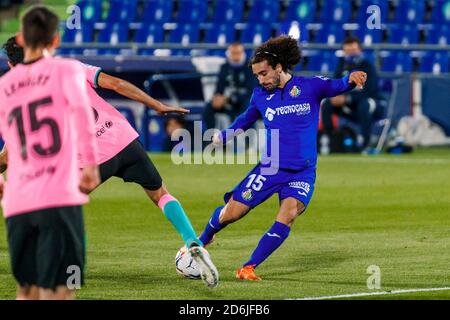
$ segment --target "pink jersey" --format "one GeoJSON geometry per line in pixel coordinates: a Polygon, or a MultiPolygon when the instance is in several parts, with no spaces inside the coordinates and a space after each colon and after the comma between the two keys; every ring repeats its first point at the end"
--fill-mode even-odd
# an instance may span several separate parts
{"type": "Polygon", "coordinates": [[[2,203],[5,218],[16,215],[53,207],[81,205],[88,201],[88,197],[79,191],[80,173],[76,154],[82,154],[87,163],[96,164],[96,142],[93,128],[94,120],[87,93],[84,70],[78,61],[47,57],[29,64],[19,64],[0,79],[0,130],[8,149],[8,180],[5,185],[4,196],[2,203]]]}
{"type": "MultiPolygon", "coordinates": [[[[85,70],[86,78],[89,85],[87,90],[91,105],[95,118],[95,129],[97,140],[98,152],[97,159],[99,164],[106,162],[115,156],[140,135],[138,134],[123,115],[114,107],[99,96],[94,89],[98,87],[97,80],[102,69],[90,65],[82,64],[85,70]]],[[[80,154],[79,159],[81,168],[85,166],[85,161],[80,154]]]]}

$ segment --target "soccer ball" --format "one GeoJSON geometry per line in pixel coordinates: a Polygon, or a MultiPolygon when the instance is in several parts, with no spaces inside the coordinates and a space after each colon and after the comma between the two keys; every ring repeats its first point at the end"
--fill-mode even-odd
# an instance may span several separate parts
{"type": "Polygon", "coordinates": [[[175,257],[175,264],[177,273],[187,278],[192,279],[201,279],[200,271],[198,265],[189,252],[186,246],[183,246],[177,253],[175,257]]]}

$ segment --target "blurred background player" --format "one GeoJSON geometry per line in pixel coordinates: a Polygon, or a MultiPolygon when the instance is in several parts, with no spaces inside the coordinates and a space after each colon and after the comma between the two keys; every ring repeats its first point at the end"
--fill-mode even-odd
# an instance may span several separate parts
{"type": "MultiPolygon", "coordinates": [[[[167,152],[171,152],[174,147],[180,143],[184,143],[185,141],[183,139],[179,138],[178,133],[182,131],[176,131],[179,130],[186,129],[186,124],[184,119],[180,116],[169,116],[165,123],[165,130],[167,135],[165,140],[164,143],[163,150],[167,152]],[[184,141],[180,142],[179,141],[180,139],[184,141]],[[174,139],[174,141],[172,141],[172,136],[174,139]]],[[[190,140],[188,143],[192,143],[190,140]]]]}
{"type": "Polygon", "coordinates": [[[85,260],[84,227],[82,205],[88,201],[87,194],[100,182],[96,160],[96,143],[94,133],[94,123],[84,80],[84,71],[78,62],[50,57],[59,43],[58,28],[59,18],[45,7],[33,7],[22,17],[21,30],[17,37],[19,44],[25,48],[24,61],[0,79],[0,130],[9,150],[10,167],[8,174],[8,181],[4,187],[3,212],[6,219],[8,243],[13,274],[18,284],[17,299],[74,299],[74,290],[68,287],[69,267],[77,267],[80,276],[78,285],[82,285],[84,281],[83,271],[85,260]],[[80,172],[77,160],[77,153],[85,157],[85,168],[80,172]]]}
{"type": "Polygon", "coordinates": [[[343,58],[339,60],[338,66],[334,73],[334,78],[338,78],[347,75],[353,70],[364,71],[367,75],[367,82],[362,90],[356,90],[330,98],[325,100],[322,106],[322,120],[326,134],[332,134],[334,129],[332,115],[335,114],[349,119],[359,125],[362,138],[361,149],[364,150],[369,147],[372,129],[373,119],[382,112],[382,108],[378,101],[380,97],[377,73],[374,65],[364,57],[361,44],[358,38],[352,36],[344,40],[342,49],[344,54],[343,58]]]}
{"type": "Polygon", "coordinates": [[[24,53],[23,48],[18,45],[15,37],[12,37],[7,40],[7,42],[3,44],[2,49],[6,52],[8,59],[8,64],[9,68],[11,68],[22,62],[23,62],[24,57],[24,53]]]}
{"type": "Polygon", "coordinates": [[[223,129],[233,122],[238,115],[245,111],[245,107],[247,106],[253,89],[256,84],[255,79],[253,75],[247,66],[247,59],[243,44],[238,43],[232,43],[228,48],[226,52],[226,62],[220,68],[216,90],[211,102],[206,104],[203,114],[203,119],[206,129],[215,128],[223,129]],[[227,117],[224,122],[218,121],[217,115],[223,114],[227,117]]]}
{"type": "Polygon", "coordinates": [[[316,144],[318,127],[320,102],[323,98],[335,96],[351,90],[357,86],[362,87],[366,79],[365,72],[353,72],[340,79],[332,80],[322,77],[309,78],[293,76],[290,71],[301,61],[301,52],[296,40],[288,36],[280,36],[271,39],[256,49],[251,61],[252,71],[259,81],[260,87],[255,88],[247,111],[239,116],[233,124],[219,135],[214,135],[213,142],[217,145],[224,143],[234,136],[234,131],[239,129],[248,130],[259,118],[263,119],[266,128],[267,142],[278,136],[280,141],[272,141],[277,147],[270,149],[272,143],[266,142],[267,154],[278,152],[278,161],[270,163],[264,155],[260,162],[232,191],[225,194],[224,199],[226,205],[216,208],[212,216],[206,225],[200,239],[204,244],[209,244],[213,239],[214,235],[228,225],[244,217],[249,211],[265,201],[275,193],[279,195],[280,207],[273,225],[263,237],[247,262],[236,273],[236,278],[250,280],[262,280],[253,270],[266,259],[285,241],[296,218],[305,211],[313,193],[316,174],[317,150],[316,144]],[[276,173],[266,174],[268,167],[275,168],[276,173]]]}
{"type": "MultiPolygon", "coordinates": [[[[208,286],[216,286],[218,282],[218,273],[207,252],[202,246],[192,226],[179,201],[168,192],[156,168],[138,139],[138,134],[119,111],[99,96],[94,89],[98,87],[113,90],[120,94],[136,101],[140,102],[161,114],[173,112],[180,113],[188,113],[186,109],[168,106],[154,99],[129,82],[109,75],[103,72],[101,68],[83,64],[79,62],[85,73],[84,81],[86,82],[88,95],[94,116],[98,150],[97,162],[99,166],[101,184],[113,176],[121,178],[126,182],[133,182],[141,185],[147,195],[164,213],[167,218],[181,235],[187,247],[200,266],[203,278],[208,286]]],[[[3,46],[8,54],[9,65],[13,67],[20,57],[20,52],[12,38],[3,46]]],[[[5,147],[0,155],[0,167],[6,170],[7,150],[5,147]]],[[[86,160],[79,155],[79,167],[84,167],[86,160]]]]}
{"type": "MultiPolygon", "coordinates": [[[[22,62],[24,58],[24,54],[23,49],[16,42],[15,37],[11,37],[1,48],[6,52],[8,59],[8,65],[10,69],[22,62]]],[[[6,170],[7,166],[7,150],[5,145],[0,153],[0,173],[2,173],[6,170]]]]}

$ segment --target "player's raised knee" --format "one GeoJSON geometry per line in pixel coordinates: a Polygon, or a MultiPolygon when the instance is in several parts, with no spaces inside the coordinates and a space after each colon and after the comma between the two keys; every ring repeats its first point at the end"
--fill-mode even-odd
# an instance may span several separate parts
{"type": "Polygon", "coordinates": [[[278,215],[276,220],[289,226],[293,223],[298,216],[305,210],[305,207],[303,203],[299,201],[291,201],[287,203],[283,203],[283,204],[278,215]]]}
{"type": "Polygon", "coordinates": [[[235,205],[230,201],[222,210],[220,214],[220,223],[223,224],[229,224],[234,222],[238,220],[244,216],[247,212],[246,208],[241,207],[243,206],[235,205]]]}

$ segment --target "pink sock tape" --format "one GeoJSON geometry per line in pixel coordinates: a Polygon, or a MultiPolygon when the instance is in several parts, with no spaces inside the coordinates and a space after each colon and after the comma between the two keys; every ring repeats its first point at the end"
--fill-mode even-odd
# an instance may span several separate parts
{"type": "Polygon", "coordinates": [[[177,199],[171,195],[170,194],[166,194],[162,196],[158,202],[158,206],[159,206],[161,210],[163,210],[165,205],[169,202],[172,201],[177,201],[177,199]]]}

